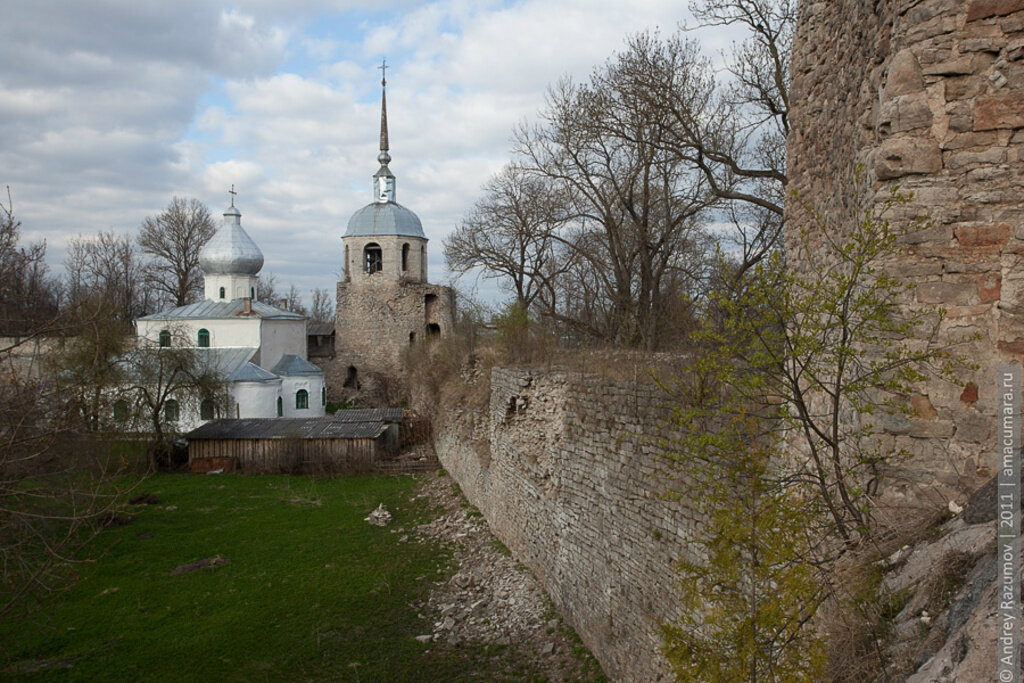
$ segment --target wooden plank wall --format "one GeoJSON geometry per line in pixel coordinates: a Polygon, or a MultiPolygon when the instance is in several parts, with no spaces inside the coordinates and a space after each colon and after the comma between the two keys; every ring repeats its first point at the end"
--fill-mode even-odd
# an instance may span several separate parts
{"type": "Polygon", "coordinates": [[[247,473],[326,473],[369,472],[375,469],[378,446],[376,439],[366,438],[352,439],[240,439],[190,440],[188,449],[190,469],[195,472],[206,471],[210,459],[234,461],[237,470],[247,473]]]}

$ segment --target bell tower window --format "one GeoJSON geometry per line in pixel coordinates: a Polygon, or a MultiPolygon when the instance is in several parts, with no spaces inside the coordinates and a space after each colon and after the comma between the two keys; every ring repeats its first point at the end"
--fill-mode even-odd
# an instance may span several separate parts
{"type": "Polygon", "coordinates": [[[382,249],[377,243],[368,243],[364,249],[364,266],[366,274],[371,274],[382,271],[382,249]]]}
{"type": "Polygon", "coordinates": [[[406,243],[402,245],[401,260],[401,269],[403,272],[408,270],[408,258],[410,249],[410,245],[406,243]]]}

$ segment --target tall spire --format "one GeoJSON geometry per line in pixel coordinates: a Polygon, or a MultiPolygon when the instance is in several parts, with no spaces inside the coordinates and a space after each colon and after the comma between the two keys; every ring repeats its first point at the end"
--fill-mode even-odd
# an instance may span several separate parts
{"type": "Polygon", "coordinates": [[[382,79],[381,83],[382,89],[381,118],[380,145],[381,157],[388,157],[387,159],[379,158],[379,160],[382,164],[386,164],[390,159],[388,154],[389,149],[387,119],[386,96],[386,71],[387,67],[385,58],[379,68],[382,72],[382,79]]]}
{"type": "Polygon", "coordinates": [[[380,152],[378,156],[378,161],[381,165],[377,172],[373,177],[374,195],[374,201],[380,203],[395,202],[395,178],[388,167],[390,160],[387,121],[386,96],[386,73],[387,65],[385,59],[379,68],[382,72],[381,126],[380,131],[380,152]]]}

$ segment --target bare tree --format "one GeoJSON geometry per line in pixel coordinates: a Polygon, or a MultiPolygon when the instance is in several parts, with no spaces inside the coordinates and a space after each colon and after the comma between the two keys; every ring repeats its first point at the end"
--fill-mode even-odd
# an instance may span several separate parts
{"type": "Polygon", "coordinates": [[[532,174],[513,164],[509,164],[487,182],[484,188],[485,193],[459,227],[444,240],[444,253],[449,269],[462,275],[476,268],[482,269],[484,278],[499,279],[501,286],[512,291],[517,305],[528,308],[540,293],[545,279],[557,276],[559,270],[555,265],[556,234],[566,221],[567,211],[561,195],[548,179],[543,176],[532,174]]]}
{"type": "Polygon", "coordinates": [[[197,301],[202,291],[202,274],[199,264],[199,252],[214,234],[216,229],[208,209],[200,200],[174,197],[166,209],[158,215],[144,218],[137,241],[140,248],[153,259],[148,269],[148,280],[156,291],[166,295],[176,307],[197,301]]]}
{"type": "Polygon", "coordinates": [[[312,307],[310,311],[310,321],[316,323],[331,323],[334,319],[334,302],[330,292],[326,289],[317,288],[313,290],[312,297],[312,307]]]}
{"type": "Polygon", "coordinates": [[[190,412],[199,416],[203,401],[214,401],[216,412],[226,413],[227,393],[225,384],[207,350],[195,348],[189,334],[180,330],[170,330],[171,337],[170,346],[160,346],[157,340],[138,339],[137,348],[117,358],[118,377],[116,399],[124,401],[128,412],[124,419],[129,426],[134,425],[136,416],[150,429],[153,437],[150,450],[151,464],[153,468],[166,464],[181,415],[190,412]]]}
{"type": "Polygon", "coordinates": [[[257,299],[272,305],[276,305],[280,303],[281,297],[277,290],[277,279],[275,274],[270,272],[262,272],[257,275],[256,294],[257,299]]]}
{"type": "Polygon", "coordinates": [[[7,205],[0,202],[0,328],[3,334],[10,336],[24,336],[31,331],[38,331],[42,323],[56,317],[58,298],[57,284],[49,275],[45,260],[46,242],[20,246],[20,221],[16,220],[9,186],[7,205]]]}
{"type": "Polygon", "coordinates": [[[741,252],[737,278],[777,246],[783,227],[785,188],[787,180],[785,143],[789,128],[790,52],[796,17],[796,3],[791,0],[704,0],[691,3],[691,10],[703,26],[736,26],[746,31],[746,38],[734,45],[726,63],[728,78],[719,80],[696,43],[678,34],[664,41],[643,34],[630,38],[629,51],[637,57],[635,73],[638,90],[644,98],[661,103],[665,110],[666,131],[664,141],[679,157],[702,172],[712,193],[723,202],[724,217],[735,226],[734,238],[741,252]]]}
{"type": "Polygon", "coordinates": [[[102,297],[113,306],[115,318],[126,324],[138,317],[152,312],[158,302],[145,285],[145,269],[130,238],[110,232],[100,232],[95,238],[80,236],[70,241],[65,263],[68,304],[75,307],[79,302],[92,300],[96,296],[102,297]]]}
{"type": "MultiPolygon", "coordinates": [[[[694,247],[699,230],[698,219],[716,198],[708,192],[706,178],[685,164],[668,144],[664,134],[669,128],[668,113],[658,100],[638,88],[635,70],[641,62],[635,45],[594,72],[588,84],[578,85],[566,80],[551,89],[541,125],[521,128],[516,133],[517,150],[529,171],[545,177],[570,203],[570,229],[585,240],[562,240],[593,268],[592,275],[607,299],[609,313],[602,339],[654,350],[665,340],[664,320],[658,315],[667,297],[682,294],[665,290],[668,275],[683,266],[682,254],[694,247]]],[[[555,317],[567,318],[551,307],[546,312],[555,317]]]]}

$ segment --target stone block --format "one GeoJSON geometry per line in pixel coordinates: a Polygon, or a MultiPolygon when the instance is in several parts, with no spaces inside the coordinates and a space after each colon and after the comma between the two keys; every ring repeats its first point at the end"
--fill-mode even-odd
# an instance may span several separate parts
{"type": "Polygon", "coordinates": [[[910,398],[911,407],[918,418],[925,420],[936,420],[937,414],[927,395],[917,394],[910,398]]]}
{"type": "Polygon", "coordinates": [[[924,67],[922,70],[925,75],[954,76],[971,74],[975,72],[974,60],[973,55],[968,54],[961,56],[924,67]]]}
{"type": "Polygon", "coordinates": [[[882,180],[894,179],[913,174],[935,173],[942,168],[942,154],[937,141],[931,138],[917,138],[899,137],[885,140],[879,147],[875,160],[875,174],[877,179],[882,180]]]}
{"type": "Polygon", "coordinates": [[[916,289],[916,297],[918,302],[923,304],[966,305],[971,303],[976,294],[976,285],[972,282],[952,282],[940,281],[919,284],[916,289]]]}
{"type": "Polygon", "coordinates": [[[976,100],[973,107],[974,131],[980,131],[998,129],[1014,129],[1024,127],[1024,92],[1012,92],[1005,95],[981,97],[976,100]]]}
{"type": "Polygon", "coordinates": [[[897,53],[890,63],[885,88],[885,94],[887,98],[913,93],[922,92],[925,86],[921,67],[912,50],[904,49],[897,53]]]}
{"type": "Polygon", "coordinates": [[[956,430],[954,423],[949,420],[937,420],[933,421],[917,420],[912,420],[909,435],[914,438],[940,438],[944,439],[953,436],[956,430]]]}
{"type": "Polygon", "coordinates": [[[998,16],[1005,16],[1024,9],[1024,0],[973,0],[968,7],[966,21],[970,22],[998,16]]]}
{"type": "Polygon", "coordinates": [[[999,300],[1001,291],[1001,276],[997,273],[989,273],[978,278],[978,292],[979,300],[983,303],[991,303],[999,300]]]}
{"type": "Polygon", "coordinates": [[[965,247],[1000,246],[1006,244],[1011,234],[1011,229],[1009,223],[1000,223],[992,225],[964,226],[956,228],[954,233],[960,246],[965,247]]]}
{"type": "Polygon", "coordinates": [[[973,410],[969,410],[962,413],[956,417],[956,438],[958,442],[979,443],[985,443],[991,434],[992,426],[992,419],[988,416],[973,410]]]}

